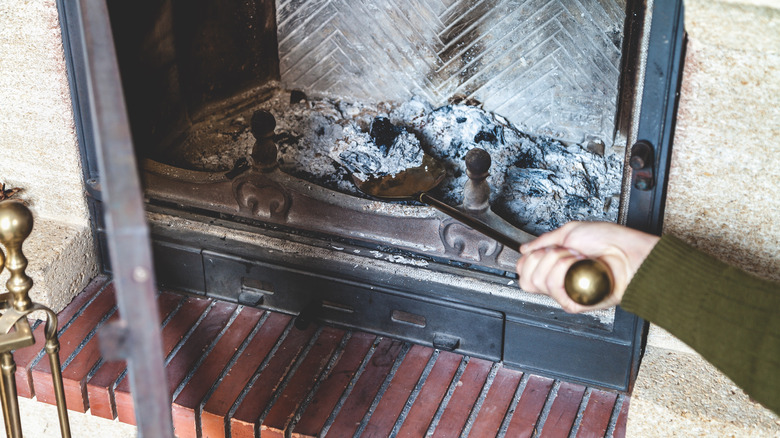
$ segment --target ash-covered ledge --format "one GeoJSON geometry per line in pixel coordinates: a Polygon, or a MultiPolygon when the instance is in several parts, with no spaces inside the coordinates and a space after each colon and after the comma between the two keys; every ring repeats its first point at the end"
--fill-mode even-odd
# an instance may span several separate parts
{"type": "MultiPolygon", "coordinates": [[[[24,243],[23,250],[29,262],[26,272],[33,280],[33,286],[30,292],[30,297],[34,302],[43,304],[57,312],[63,309],[86,285],[89,281],[97,275],[97,263],[93,246],[92,232],[89,228],[76,226],[43,218],[35,218],[34,228],[30,236],[24,243]]],[[[0,276],[0,285],[5,285],[9,275],[6,269],[0,276]]]]}

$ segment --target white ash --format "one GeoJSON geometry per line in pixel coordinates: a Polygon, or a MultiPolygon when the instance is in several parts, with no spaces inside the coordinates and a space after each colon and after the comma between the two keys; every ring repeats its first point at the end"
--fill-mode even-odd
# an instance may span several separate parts
{"type": "Polygon", "coordinates": [[[500,116],[470,105],[454,104],[435,109],[418,98],[399,105],[350,103],[342,101],[306,100],[291,104],[289,92],[275,91],[272,95],[241,113],[218,122],[211,120],[207,129],[220,134],[218,142],[184,140],[191,150],[184,156],[178,154],[178,160],[186,160],[186,166],[200,170],[228,171],[235,161],[248,155],[254,142],[247,123],[253,111],[263,109],[271,112],[276,118],[275,140],[278,147],[278,160],[282,171],[321,186],[356,196],[366,197],[355,188],[349,171],[388,173],[407,168],[418,143],[421,149],[442,162],[447,170],[447,177],[433,194],[451,205],[461,204],[463,187],[467,179],[463,159],[470,148],[481,147],[490,154],[493,162],[488,180],[492,188],[491,203],[494,211],[515,225],[533,234],[549,231],[571,220],[617,220],[618,203],[612,201],[621,194],[622,157],[609,151],[603,156],[588,151],[585,146],[576,144],[567,145],[549,138],[522,133],[500,116]],[[371,166],[360,169],[342,158],[346,151],[357,151],[370,157],[376,147],[369,135],[372,123],[377,117],[387,118],[399,131],[399,153],[384,155],[377,166],[371,159],[371,166]]]}
{"type": "Polygon", "coordinates": [[[343,138],[337,141],[335,147],[329,151],[329,157],[348,170],[361,180],[365,181],[370,177],[393,176],[404,170],[422,165],[423,152],[419,141],[415,135],[404,130],[394,138],[391,145],[384,151],[374,142],[369,134],[356,130],[355,126],[347,126],[342,130],[343,138]]]}
{"type": "Polygon", "coordinates": [[[395,255],[383,253],[379,251],[369,251],[376,259],[383,259],[390,262],[395,263],[424,267],[428,266],[428,262],[424,260],[408,258],[399,255],[395,255]]]}

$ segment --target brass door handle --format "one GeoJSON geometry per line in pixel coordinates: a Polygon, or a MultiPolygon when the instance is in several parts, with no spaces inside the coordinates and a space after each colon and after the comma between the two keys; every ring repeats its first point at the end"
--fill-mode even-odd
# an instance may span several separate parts
{"type": "Polygon", "coordinates": [[[597,259],[585,259],[576,262],[570,267],[565,276],[564,286],[567,293],[572,300],[583,305],[594,305],[600,302],[604,299],[612,292],[613,286],[613,278],[612,273],[608,266],[603,262],[597,259]]]}

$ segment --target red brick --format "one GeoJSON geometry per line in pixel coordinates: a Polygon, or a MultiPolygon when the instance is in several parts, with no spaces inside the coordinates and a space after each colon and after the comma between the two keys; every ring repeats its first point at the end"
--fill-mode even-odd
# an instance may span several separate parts
{"type": "Polygon", "coordinates": [[[334,437],[352,436],[363,417],[371,405],[379,389],[389,373],[403,346],[401,341],[384,338],[380,342],[370,359],[366,367],[353,388],[328,431],[327,436],[334,437]]]}
{"type": "MultiPolygon", "coordinates": [[[[115,306],[115,292],[113,286],[109,286],[92,302],[85,309],[59,337],[60,348],[59,355],[61,364],[66,361],[78,348],[87,336],[94,330],[97,325],[115,306]]],[[[37,400],[51,405],[56,403],[51,377],[51,371],[48,357],[44,356],[32,369],[33,386],[37,400]]]]}
{"type": "Polygon", "coordinates": [[[442,351],[439,355],[419,394],[416,399],[399,432],[399,436],[424,436],[435,413],[438,409],[463,357],[449,352],[442,351]]]}
{"type": "Polygon", "coordinates": [[[580,426],[577,432],[577,438],[601,438],[605,435],[617,397],[617,393],[605,392],[606,391],[593,390],[591,394],[584,412],[580,426]]]}
{"type": "Polygon", "coordinates": [[[520,381],[523,374],[518,371],[510,370],[506,368],[501,368],[496,375],[469,434],[478,437],[496,436],[502,424],[520,381]]]}
{"type": "Polygon", "coordinates": [[[172,408],[175,433],[178,438],[196,438],[197,434],[196,429],[196,416],[203,398],[209,391],[232,358],[238,348],[259,321],[263,314],[262,310],[244,307],[202,364],[175,399],[172,408]]]}
{"type": "MultiPolygon", "coordinates": [[[[45,324],[42,323],[33,331],[36,342],[34,345],[18,350],[14,352],[14,359],[17,366],[17,370],[15,375],[18,395],[23,397],[30,398],[34,395],[33,385],[33,381],[31,373],[32,363],[43,347],[45,340],[45,324]]],[[[58,315],[58,327],[60,328],[67,324],[90,300],[107,287],[108,278],[104,276],[98,276],[89,283],[86,288],[71,301],[58,315]]],[[[48,360],[45,357],[41,360],[48,360]]]]}
{"type": "MultiPolygon", "coordinates": [[[[271,313],[258,330],[257,325],[263,314],[261,310],[244,308],[227,329],[226,323],[234,313],[235,305],[218,301],[172,358],[167,368],[169,390],[174,391],[188,375],[192,374],[173,404],[175,431],[180,438],[196,437],[196,422],[201,421],[204,436],[224,436],[228,424],[235,438],[254,437],[260,431],[263,437],[318,436],[329,418],[336,415],[327,433],[332,436],[349,436],[355,432],[398,358],[403,342],[383,338],[370,358],[365,357],[376,337],[366,333],[352,333],[328,374],[316,382],[346,333],[342,330],[324,327],[304,359],[299,354],[310,341],[313,328],[304,333],[292,330],[272,357],[266,357],[291,321],[289,316],[271,313]],[[225,418],[239,395],[265,360],[267,365],[238,407],[231,423],[225,418]],[[317,390],[292,432],[288,430],[295,414],[316,385],[317,390]],[[229,371],[224,368],[234,357],[239,346],[254,329],[258,331],[229,371]],[[193,369],[223,329],[223,335],[197,369],[193,369]],[[333,411],[351,382],[355,383],[337,414],[333,411]],[[358,379],[353,379],[357,370],[365,360],[366,368],[358,379]],[[289,376],[290,368],[300,361],[294,375],[289,376]],[[278,385],[285,380],[289,381],[281,391],[278,385]],[[213,394],[202,400],[213,388],[213,394]]],[[[90,299],[95,299],[62,333],[62,361],[72,360],[62,371],[70,410],[83,411],[88,407],[84,397],[85,385],[93,415],[112,418],[116,409],[120,414],[120,421],[134,423],[134,414],[127,379],[116,383],[126,365],[121,361],[104,363],[90,376],[100,358],[97,337],[84,341],[114,304],[108,297],[114,293],[103,278],[95,281],[60,314],[60,327],[73,318],[90,299]],[[82,343],[81,351],[73,353],[82,343]]],[[[506,436],[529,436],[533,433],[554,381],[536,376],[530,376],[514,412],[506,414],[523,373],[501,368],[496,375],[470,431],[470,436],[495,436],[507,415],[511,415],[506,436]]],[[[605,435],[614,409],[619,409],[613,436],[624,438],[629,398],[620,398],[620,407],[614,407],[618,395],[593,389],[586,406],[581,405],[585,387],[561,382],[540,436],[568,436],[580,407],[584,409],[576,436],[585,438],[605,435]]],[[[434,352],[428,347],[412,346],[389,383],[363,432],[363,436],[382,437],[389,434],[434,352]]],[[[438,356],[398,435],[424,435],[464,356],[443,352],[438,356]]],[[[466,367],[434,431],[437,436],[458,436],[474,407],[493,363],[472,358],[466,367]]],[[[163,293],[159,298],[160,318],[166,318],[179,302],[186,302],[163,331],[163,346],[167,355],[180,342],[212,300],[163,293]]],[[[51,380],[46,356],[30,370],[30,361],[36,357],[41,348],[31,348],[17,351],[19,394],[24,395],[24,382],[29,382],[29,372],[35,372],[34,387],[26,387],[29,394],[35,389],[43,400],[51,401],[51,380]]],[[[41,325],[35,332],[39,343],[43,338],[41,325]]]]}
{"type": "Polygon", "coordinates": [[[304,412],[299,423],[295,427],[293,431],[293,437],[317,436],[322,429],[335,406],[374,342],[376,337],[367,333],[358,332],[353,333],[346,345],[343,352],[331,371],[321,383],[310,404],[304,412]]]}
{"type": "MultiPolygon", "coordinates": [[[[163,350],[163,356],[167,357],[184,337],[192,328],[201,316],[209,307],[212,301],[207,299],[192,297],[187,297],[174,318],[163,328],[161,333],[163,350]]],[[[114,391],[114,403],[116,408],[117,418],[123,423],[135,425],[135,416],[132,396],[130,392],[129,376],[125,376],[117,385],[114,391]]]]}
{"type": "Polygon", "coordinates": [[[583,386],[565,382],[560,385],[556,396],[541,432],[540,437],[553,437],[568,436],[570,433],[586,388],[583,386]]]}
{"type": "Polygon", "coordinates": [[[226,429],[226,417],[233,404],[245,387],[257,369],[279,338],[291,320],[290,316],[271,312],[257,333],[247,346],[243,353],[225,376],[208,400],[203,409],[201,416],[203,438],[224,437],[226,429]]]}
{"type": "Polygon", "coordinates": [[[630,400],[627,396],[623,402],[618,415],[615,426],[613,434],[613,438],[625,438],[626,434],[627,420],[629,410],[630,400]]]}
{"type": "Polygon", "coordinates": [[[317,330],[316,326],[312,324],[306,330],[291,329],[261,373],[256,382],[247,393],[230,420],[231,436],[235,438],[254,437],[256,431],[259,427],[259,420],[261,415],[269,406],[272,396],[291,368],[299,355],[306,345],[312,338],[317,330]]]}
{"type": "Polygon", "coordinates": [[[554,380],[532,375],[528,380],[510,421],[506,436],[519,438],[533,436],[536,424],[554,382],[554,380]]]}
{"type": "Polygon", "coordinates": [[[472,409],[486,382],[489,373],[492,366],[492,362],[480,359],[472,358],[467,365],[448,404],[441,417],[434,432],[434,437],[440,437],[459,436],[461,433],[468,419],[472,409]]]}
{"type": "MultiPolygon", "coordinates": [[[[100,417],[110,419],[114,419],[116,410],[114,405],[113,392],[114,385],[126,367],[126,363],[123,359],[118,361],[107,361],[102,364],[91,378],[87,381],[87,392],[91,414],[100,417]]],[[[158,310],[161,321],[165,320],[176,308],[179,303],[183,300],[182,296],[164,292],[158,298],[158,310]]]]}
{"type": "Polygon", "coordinates": [[[196,328],[170,361],[166,367],[166,374],[169,392],[171,395],[192,369],[192,368],[205,353],[216,338],[225,328],[236,309],[236,304],[221,302],[216,302],[196,328]]]}
{"type": "Polygon", "coordinates": [[[384,437],[389,435],[397,419],[401,413],[411,393],[416,386],[422,374],[434,351],[432,348],[414,344],[406,355],[368,423],[363,433],[365,437],[384,437]]]}
{"type": "Polygon", "coordinates": [[[295,373],[263,421],[261,427],[261,434],[265,437],[276,431],[283,433],[286,429],[290,421],[306,396],[311,390],[320,374],[331,358],[339,343],[345,335],[345,331],[333,328],[326,327],[322,331],[306,357],[297,369],[295,373]]]}
{"type": "MultiPolygon", "coordinates": [[[[88,409],[89,405],[86,389],[87,376],[90,371],[100,359],[101,355],[98,336],[93,336],[79,352],[73,360],[62,372],[66,402],[69,410],[73,410],[84,413],[88,409]]],[[[119,319],[119,315],[115,312],[106,322],[111,323],[119,319]]]]}

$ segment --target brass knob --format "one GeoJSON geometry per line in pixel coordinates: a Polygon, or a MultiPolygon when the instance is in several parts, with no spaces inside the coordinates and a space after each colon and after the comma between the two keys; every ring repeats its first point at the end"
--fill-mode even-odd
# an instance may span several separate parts
{"type": "Polygon", "coordinates": [[[32,213],[22,202],[10,200],[0,202],[0,241],[7,251],[5,266],[10,272],[10,276],[6,284],[13,297],[13,307],[19,311],[24,311],[31,307],[32,303],[29,297],[29,291],[32,286],[32,279],[25,272],[28,262],[22,251],[22,244],[32,231],[33,221],[32,213]]]}
{"type": "Polygon", "coordinates": [[[586,259],[575,262],[566,273],[564,285],[566,291],[570,298],[576,302],[583,305],[594,305],[600,302],[612,292],[613,284],[612,273],[606,264],[596,259],[586,259]]]}
{"type": "Polygon", "coordinates": [[[30,235],[33,225],[33,218],[29,209],[22,203],[18,201],[9,200],[0,202],[0,240],[6,247],[19,245],[30,235]]]}

